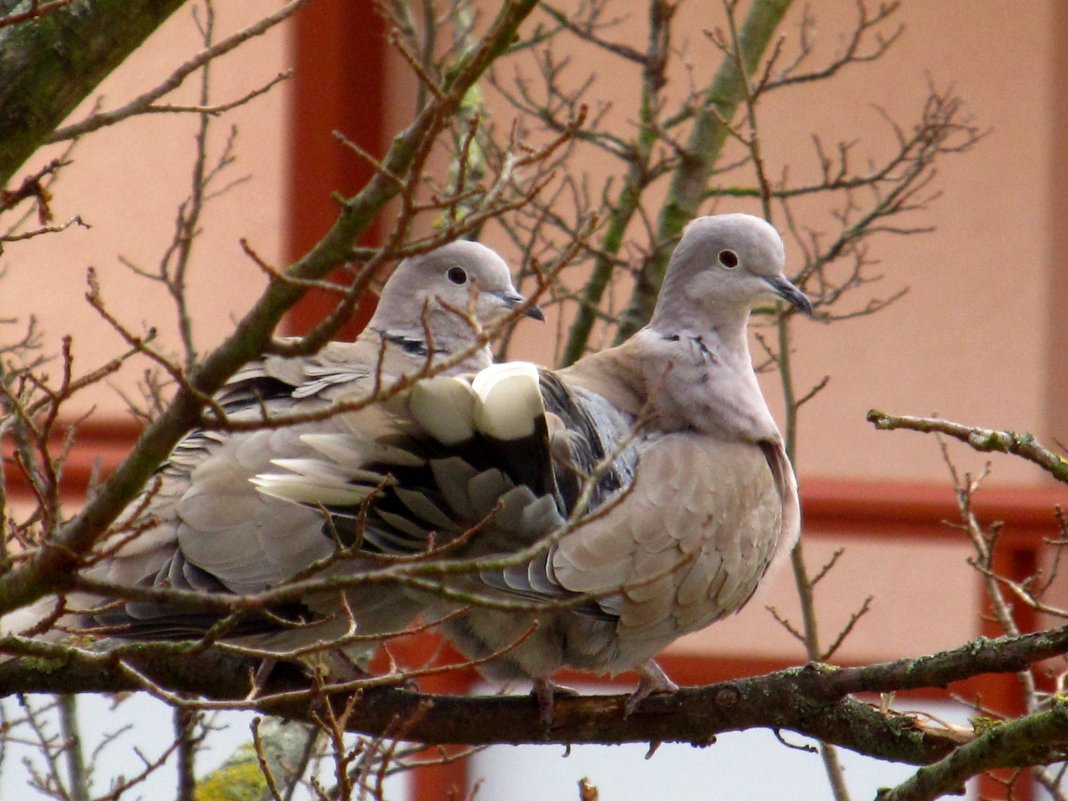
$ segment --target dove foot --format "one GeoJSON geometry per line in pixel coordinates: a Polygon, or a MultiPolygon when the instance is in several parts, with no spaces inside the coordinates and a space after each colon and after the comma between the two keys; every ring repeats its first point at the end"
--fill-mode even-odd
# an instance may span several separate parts
{"type": "Polygon", "coordinates": [[[669,693],[680,689],[664,672],[654,660],[649,660],[640,666],[637,670],[640,680],[637,688],[624,705],[624,718],[628,717],[635,712],[640,705],[649,695],[657,693],[669,693]]]}
{"type": "Polygon", "coordinates": [[[554,700],[557,695],[564,696],[578,696],[580,693],[574,689],[551,681],[547,679],[535,679],[530,693],[537,701],[539,709],[539,719],[546,729],[550,728],[553,720],[554,700]]]}

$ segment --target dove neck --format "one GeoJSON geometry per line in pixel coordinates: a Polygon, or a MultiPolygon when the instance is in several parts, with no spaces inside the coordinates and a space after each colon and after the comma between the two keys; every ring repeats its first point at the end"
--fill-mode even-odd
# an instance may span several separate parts
{"type": "Polygon", "coordinates": [[[675,314],[670,314],[658,305],[647,327],[667,339],[673,337],[718,343],[717,351],[727,356],[733,365],[742,369],[752,369],[748,341],[748,325],[750,310],[746,307],[722,307],[713,309],[711,313],[700,317],[675,314]]]}
{"type": "Polygon", "coordinates": [[[729,441],[778,441],[778,433],[759,387],[750,357],[747,335],[748,309],[731,318],[716,316],[714,322],[699,327],[676,324],[651,325],[640,332],[643,372],[648,395],[652,399],[659,418],[658,426],[666,430],[689,428],[729,441]]]}
{"type": "MultiPolygon", "coordinates": [[[[366,328],[386,343],[400,347],[408,354],[423,360],[429,357],[432,362],[448,357],[474,345],[476,333],[466,319],[449,310],[428,306],[419,319],[412,323],[400,324],[388,315],[374,314],[366,328]]],[[[488,366],[492,361],[489,345],[477,349],[456,368],[464,370],[476,370],[488,366]]]]}

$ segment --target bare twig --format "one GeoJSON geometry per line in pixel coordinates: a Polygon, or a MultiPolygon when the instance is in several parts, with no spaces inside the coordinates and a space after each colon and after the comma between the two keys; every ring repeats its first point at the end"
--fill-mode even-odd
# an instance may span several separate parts
{"type": "Polygon", "coordinates": [[[939,418],[894,416],[878,410],[870,410],[866,418],[879,430],[892,430],[903,429],[928,433],[937,432],[958,440],[981,452],[999,452],[1017,455],[1041,467],[1062,483],[1068,483],[1068,459],[1042,445],[1030,434],[968,426],[939,418]]]}
{"type": "MultiPolygon", "coordinates": [[[[204,49],[174,70],[163,82],[118,109],[95,113],[82,121],[56,130],[50,138],[50,142],[69,140],[140,114],[156,111],[174,111],[179,109],[153,108],[154,102],[180,86],[187,77],[213,60],[233,50],[245,42],[268,31],[291,16],[309,0],[291,0],[277,11],[260,19],[246,28],[204,49]]],[[[245,102],[260,92],[256,92],[235,103],[245,102]]],[[[198,109],[196,113],[212,113],[198,109]]],[[[267,88],[278,81],[276,77],[267,88]]]]}
{"type": "Polygon", "coordinates": [[[35,0],[27,10],[10,14],[0,18],[0,28],[6,27],[30,21],[39,19],[71,4],[75,0],[46,0],[46,2],[39,2],[35,0]]]}

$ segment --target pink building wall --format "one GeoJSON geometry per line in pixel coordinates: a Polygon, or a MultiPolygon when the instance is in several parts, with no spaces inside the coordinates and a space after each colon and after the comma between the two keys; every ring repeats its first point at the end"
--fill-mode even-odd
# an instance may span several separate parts
{"type": "MultiPolygon", "coordinates": [[[[827,141],[861,139],[857,154],[885,152],[890,135],[874,104],[902,122],[916,117],[929,83],[953,87],[988,134],[972,153],[943,161],[935,187],[942,195],[915,222],[936,227],[934,234],[878,242],[885,295],[907,286],[906,298],[877,315],[829,326],[797,320],[797,366],[802,385],[831,375],[830,384],[802,413],[798,466],[802,484],[816,480],[909,480],[948,486],[947,471],[931,437],[875,432],[863,417],[873,405],[900,414],[940,414],[965,422],[1033,431],[1048,442],[1067,440],[1063,359],[1065,280],[1059,211],[1064,209],[1062,100],[1068,78],[1057,52],[1068,43],[1068,13],[1055,2],[1010,4],[989,0],[905,4],[906,33],[883,60],[854,68],[830,83],[773,97],[761,114],[768,160],[775,165],[790,163],[796,177],[814,169],[808,134],[816,131],[827,141]]],[[[122,342],[83,301],[85,267],[96,267],[109,308],[136,329],[149,320],[161,325],[161,338],[175,347],[173,316],[162,288],[133,276],[119,264],[120,255],[152,270],[172,235],[176,206],[189,190],[194,118],[153,115],[100,132],[79,144],[54,194],[57,219],[80,213],[93,227],[9,245],[2,256],[0,317],[37,315],[53,351],[64,334],[74,334],[77,365],[88,370],[122,350],[122,342]]],[[[868,592],[878,597],[872,613],[847,644],[842,658],[868,659],[950,645],[978,632],[974,577],[962,563],[969,550],[962,541],[873,541],[827,536],[812,541],[811,561],[817,564],[845,540],[849,552],[821,595],[829,622],[845,620],[868,592]]],[[[239,126],[238,161],[230,175],[250,178],[211,203],[194,259],[191,300],[199,348],[215,345],[266,283],[238,246],[242,236],[267,260],[282,264],[287,213],[284,192],[290,119],[284,85],[218,123],[213,147],[216,153],[231,123],[239,126]]],[[[799,655],[798,648],[762,608],[765,601],[787,612],[797,604],[786,572],[740,616],[679,644],[682,651],[799,655]]],[[[182,10],[101,87],[105,106],[115,105],[154,84],[199,47],[188,13],[182,10]]],[[[229,55],[215,67],[217,100],[231,99],[265,82],[292,63],[283,31],[274,31],[229,55]]],[[[124,419],[121,392],[132,393],[140,371],[129,370],[82,400],[99,419],[124,419]]],[[[697,72],[715,62],[699,31],[722,22],[701,3],[683,5],[697,72]]],[[[853,18],[853,3],[837,0],[819,5],[821,48],[837,46],[853,18]]],[[[1042,472],[1017,460],[997,458],[992,482],[1016,487],[1048,484],[1042,472]]],[[[386,132],[397,131],[412,106],[396,58],[386,78],[400,100],[388,113],[386,132]]],[[[513,355],[543,361],[550,358],[543,331],[525,322],[513,355]]],[[[228,2],[220,10],[222,28],[233,31],[262,13],[261,3],[228,2]]],[[[617,99],[634,93],[631,74],[614,71],[597,75],[597,93],[617,99]]],[[[571,53],[577,73],[597,71],[598,59],[578,44],[571,53]]],[[[641,16],[622,25],[615,36],[640,41],[641,16]]],[[[977,471],[986,459],[958,447],[959,463],[977,471]]],[[[778,388],[770,378],[764,385],[774,411],[782,412],[778,388]]],[[[800,7],[783,27],[789,49],[800,7]]],[[[321,148],[341,147],[323,130],[321,148]]],[[[190,86],[181,97],[196,99],[190,86]]]]}

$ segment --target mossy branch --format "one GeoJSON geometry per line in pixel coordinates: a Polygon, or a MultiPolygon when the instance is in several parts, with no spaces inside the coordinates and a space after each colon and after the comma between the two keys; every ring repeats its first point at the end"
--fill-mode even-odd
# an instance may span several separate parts
{"type": "MultiPolygon", "coordinates": [[[[981,638],[946,652],[859,667],[837,668],[816,663],[752,678],[732,680],[651,697],[629,717],[623,717],[625,695],[556,698],[553,724],[547,731],[541,723],[537,703],[528,697],[467,697],[433,696],[382,687],[366,689],[348,721],[348,729],[374,735],[387,734],[400,721],[407,721],[405,739],[429,744],[686,742],[698,745],[710,744],[718,733],[763,727],[789,730],[872,756],[915,764],[936,764],[968,742],[980,742],[972,732],[920,726],[915,717],[882,710],[856,699],[853,695],[946,686],[985,673],[1015,672],[1037,661],[1068,652],[1068,626],[1039,633],[993,639],[981,638]]],[[[306,720],[322,700],[319,691],[296,666],[278,665],[254,702],[247,700],[256,663],[216,650],[175,656],[174,645],[131,645],[121,648],[123,669],[118,668],[119,653],[103,656],[38,643],[34,649],[64,655],[57,660],[23,659],[0,664],[0,696],[46,689],[57,692],[114,692],[146,688],[137,675],[156,685],[287,718],[306,720]]],[[[1048,754],[1060,741],[1062,729],[1053,728],[1047,741],[1034,740],[1028,753],[1015,751],[1012,738],[998,740],[997,755],[970,763],[978,770],[1048,754]]]]}
{"type": "MultiPolygon", "coordinates": [[[[728,124],[747,95],[747,80],[766,51],[771,38],[793,0],[755,0],[738,33],[739,59],[725,57],[704,97],[704,102],[696,114],[690,136],[679,163],[673,171],[668,193],[658,218],[657,243],[673,243],[688,221],[698,214],[701,203],[706,196],[715,164],[729,135],[728,124]],[[742,75],[737,67],[738,60],[744,63],[748,75],[742,75]]],[[[654,254],[637,276],[636,285],[617,332],[616,343],[622,342],[640,328],[651,316],[667,266],[670,248],[663,248],[654,254]]]]}
{"type": "Polygon", "coordinates": [[[657,117],[660,105],[659,96],[666,81],[665,72],[670,46],[671,18],[676,7],[660,0],[653,0],[649,5],[649,32],[647,49],[642,62],[639,127],[637,138],[628,156],[627,170],[617,197],[607,206],[608,222],[590,277],[582,291],[582,300],[569,331],[563,354],[563,365],[571,365],[585,354],[604,293],[617,266],[617,255],[623,246],[628,227],[641,206],[644,192],[654,178],[649,166],[653,150],[660,137],[660,123],[657,117]]]}
{"type": "Polygon", "coordinates": [[[52,134],[81,101],[184,2],[180,0],[77,0],[69,5],[42,16],[0,29],[0,186],[6,185],[14,173],[52,134]]]}
{"type": "Polygon", "coordinates": [[[1020,767],[1049,763],[1063,760],[1068,752],[1068,700],[1057,696],[1049,709],[1012,721],[994,725],[970,743],[963,745],[935,764],[922,768],[906,781],[894,788],[881,790],[876,797],[877,801],[927,801],[949,795],[963,794],[965,781],[980,773],[1002,767],[1020,767]]]}
{"type": "MultiPolygon", "coordinates": [[[[199,418],[203,398],[214,394],[237,368],[260,353],[283,315],[298,301],[305,291],[300,282],[317,280],[348,258],[352,244],[400,189],[390,176],[405,176],[417,153],[449,122],[466,92],[513,40],[519,26],[536,5],[536,0],[514,0],[503,7],[476,48],[464,53],[448,70],[440,96],[434,98],[419,113],[411,125],[395,137],[382,163],[382,167],[358,193],[344,201],[338,218],[324,237],[304,256],[285,270],[288,280],[274,281],[224,342],[191,371],[166,410],[143,431],[130,455],[115,469],[82,511],[59,529],[28,561],[0,578],[0,614],[28,604],[38,597],[61,589],[79,564],[79,555],[85,553],[143,487],[153,471],[199,418]]],[[[361,274],[356,281],[368,282],[372,276],[361,274]]]]}
{"type": "Polygon", "coordinates": [[[867,420],[879,430],[910,430],[925,433],[940,433],[958,440],[981,452],[1000,452],[1019,456],[1039,466],[1060,482],[1068,484],[1068,459],[1043,446],[1032,434],[968,426],[943,419],[892,415],[874,409],[867,412],[867,420]]]}

